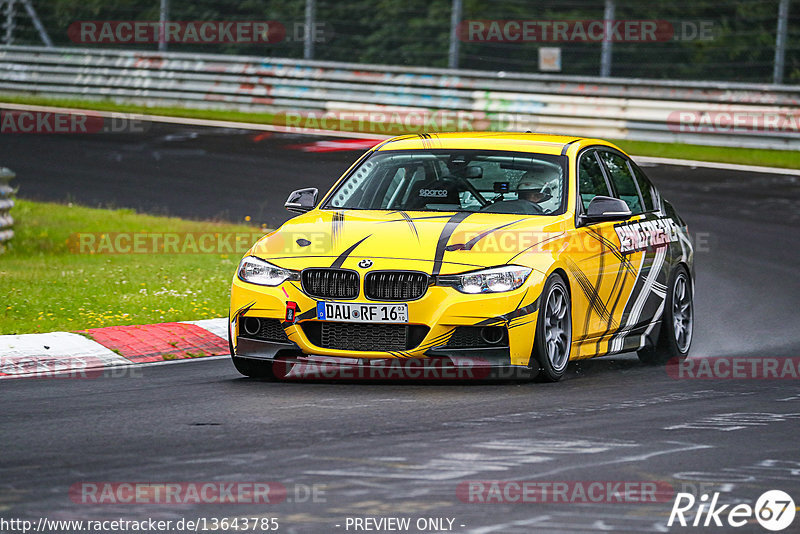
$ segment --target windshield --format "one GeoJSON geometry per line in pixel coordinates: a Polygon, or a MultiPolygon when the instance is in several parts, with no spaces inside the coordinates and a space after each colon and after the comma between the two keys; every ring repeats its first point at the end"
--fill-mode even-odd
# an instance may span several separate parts
{"type": "Polygon", "coordinates": [[[552,215],[562,213],[565,208],[566,158],[562,156],[514,152],[462,150],[438,151],[377,151],[360,164],[336,189],[322,208],[374,210],[433,211],[478,211],[496,213],[535,215],[552,215]]]}

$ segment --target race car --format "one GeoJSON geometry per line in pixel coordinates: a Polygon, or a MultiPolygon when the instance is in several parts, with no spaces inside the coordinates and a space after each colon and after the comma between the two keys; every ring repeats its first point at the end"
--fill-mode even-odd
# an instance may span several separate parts
{"type": "Polygon", "coordinates": [[[281,378],[292,365],[310,358],[369,365],[385,359],[424,359],[450,365],[480,362],[490,367],[525,370],[540,381],[559,381],[570,361],[636,350],[641,360],[652,365],[687,356],[692,341],[694,280],[693,245],[685,222],[659,193],[639,166],[617,146],[603,140],[527,133],[472,133],[404,135],[381,142],[356,161],[321,199],[315,187],[293,191],[285,208],[301,213],[255,243],[241,261],[232,283],[229,334],[232,360],[238,371],[249,377],[281,378]]]}

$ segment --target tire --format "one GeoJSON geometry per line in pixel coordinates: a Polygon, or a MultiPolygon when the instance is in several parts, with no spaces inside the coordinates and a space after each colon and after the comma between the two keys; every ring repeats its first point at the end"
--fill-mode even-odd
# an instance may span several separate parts
{"type": "Polygon", "coordinates": [[[692,339],[694,318],[693,309],[693,285],[691,277],[685,267],[681,265],[675,269],[671,275],[666,298],[665,306],[658,338],[654,347],[646,347],[638,351],[638,356],[641,362],[650,365],[662,365],[674,358],[683,361],[689,353],[692,339]]]}
{"type": "Polygon", "coordinates": [[[561,276],[554,274],[549,277],[544,286],[540,299],[539,315],[537,320],[531,367],[538,366],[539,371],[535,379],[539,382],[558,382],[563,376],[568,364],[571,351],[572,335],[571,312],[571,302],[567,285],[561,276]]]}

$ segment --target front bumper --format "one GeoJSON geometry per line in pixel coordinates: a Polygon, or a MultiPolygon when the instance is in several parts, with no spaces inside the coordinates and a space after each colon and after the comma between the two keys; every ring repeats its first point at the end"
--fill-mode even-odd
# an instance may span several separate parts
{"type": "MultiPolygon", "coordinates": [[[[420,342],[403,350],[386,350],[378,345],[372,351],[357,351],[326,348],[312,342],[303,327],[319,322],[316,317],[316,300],[306,295],[297,282],[286,282],[276,287],[265,287],[234,280],[231,293],[230,331],[235,353],[239,357],[259,359],[272,359],[279,355],[296,354],[312,355],[353,359],[422,358],[446,357],[451,359],[468,358],[487,361],[490,365],[526,366],[530,361],[538,312],[538,297],[541,292],[543,281],[532,275],[521,288],[504,293],[467,295],[448,287],[430,286],[422,298],[407,302],[409,325],[424,325],[428,330],[420,342]],[[501,345],[481,348],[453,347],[448,344],[457,327],[499,327],[507,329],[507,337],[501,345]],[[248,317],[268,318],[280,321],[286,336],[283,341],[256,339],[239,330],[242,320],[248,317]],[[296,302],[297,309],[294,321],[286,321],[287,302],[296,302]]],[[[381,302],[358,299],[350,302],[377,304],[381,302]]]]}

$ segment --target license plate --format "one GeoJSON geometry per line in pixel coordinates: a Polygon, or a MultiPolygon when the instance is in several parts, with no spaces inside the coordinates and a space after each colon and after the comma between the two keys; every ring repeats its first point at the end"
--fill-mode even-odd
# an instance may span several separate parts
{"type": "Polygon", "coordinates": [[[370,304],[348,303],[331,302],[319,301],[317,305],[317,319],[321,320],[366,323],[408,323],[408,313],[407,304],[370,304]]]}

